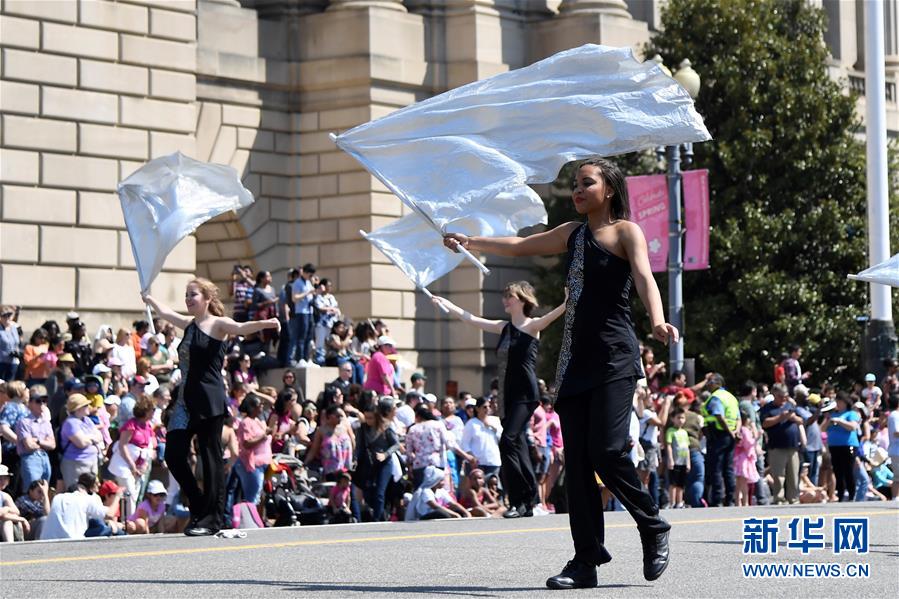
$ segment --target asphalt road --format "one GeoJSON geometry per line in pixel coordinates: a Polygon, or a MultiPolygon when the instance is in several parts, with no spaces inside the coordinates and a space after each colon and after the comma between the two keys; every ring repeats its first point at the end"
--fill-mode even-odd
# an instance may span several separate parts
{"type": "Polygon", "coordinates": [[[556,573],[571,556],[566,516],[549,516],[518,520],[484,519],[253,530],[243,539],[190,538],[170,535],[0,545],[0,594],[4,597],[46,596],[135,598],[140,597],[342,597],[362,594],[385,597],[452,596],[493,597],[597,596],[606,597],[812,597],[816,599],[847,596],[881,598],[899,597],[899,504],[864,504],[710,509],[666,511],[663,515],[672,523],[670,568],[656,583],[642,579],[640,543],[636,529],[626,512],[607,514],[607,543],[614,560],[600,569],[600,588],[591,590],[549,592],[544,586],[545,578],[556,573]],[[868,578],[814,579],[744,579],[741,563],[866,563],[870,569],[868,578]],[[743,518],[779,518],[780,536],[777,556],[743,556],[743,518]],[[831,529],[833,517],[867,517],[869,521],[869,554],[833,553],[831,529]],[[794,516],[824,516],[827,547],[804,556],[799,550],[788,548],[787,521],[794,516]]]}

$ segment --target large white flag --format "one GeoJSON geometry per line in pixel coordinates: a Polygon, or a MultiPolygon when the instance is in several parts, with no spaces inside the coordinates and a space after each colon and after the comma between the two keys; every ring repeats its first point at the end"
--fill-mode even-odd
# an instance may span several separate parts
{"type": "Polygon", "coordinates": [[[248,206],[254,201],[252,194],[242,185],[237,171],[229,166],[203,163],[178,152],[151,160],[119,184],[117,189],[130,239],[142,291],[146,291],[161,270],[167,256],[178,243],[205,222],[224,212],[248,206]]]}
{"type": "Polygon", "coordinates": [[[849,275],[850,279],[872,283],[876,283],[895,287],[899,287],[899,253],[889,259],[883,262],[873,266],[855,275],[849,275]]]}
{"type": "Polygon", "coordinates": [[[611,156],[656,146],[709,140],[710,136],[686,91],[654,62],[638,63],[631,49],[586,45],[554,55],[538,63],[457,88],[354,128],[334,138],[339,147],[353,156],[405,203],[418,212],[404,217],[408,223],[384,228],[368,236],[382,250],[407,258],[399,265],[416,283],[433,281],[457,265],[461,258],[446,258],[448,251],[438,242],[409,253],[410,242],[401,238],[407,231],[430,227],[436,234],[421,237],[439,239],[438,231],[476,234],[511,235],[524,226],[545,222],[545,212],[538,209],[536,195],[526,184],[552,182],[565,162],[595,156],[611,156]],[[482,223],[482,215],[506,213],[506,228],[482,223]],[[500,193],[517,200],[498,208],[493,205],[500,193]]]}

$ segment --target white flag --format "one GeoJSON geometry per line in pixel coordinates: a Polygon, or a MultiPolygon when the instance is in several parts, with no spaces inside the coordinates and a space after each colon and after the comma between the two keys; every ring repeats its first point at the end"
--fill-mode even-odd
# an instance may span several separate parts
{"type": "Polygon", "coordinates": [[[899,287],[899,254],[896,254],[886,261],[871,267],[855,275],[849,275],[850,279],[872,283],[876,283],[895,287],[899,287]]]}
{"type": "MultiPolygon", "coordinates": [[[[461,223],[479,222],[482,214],[498,214],[491,204],[503,192],[533,201],[532,193],[523,192],[527,184],[552,182],[565,162],[595,156],[610,156],[662,145],[704,141],[711,138],[686,91],[654,62],[638,63],[631,49],[586,45],[556,55],[529,66],[457,88],[352,129],[335,138],[335,143],[361,163],[405,203],[421,212],[420,223],[448,232],[466,232],[461,223]]],[[[459,263],[442,257],[447,250],[440,244],[418,250],[422,260],[416,269],[428,263],[441,264],[424,279],[436,279],[459,263]]],[[[397,253],[406,254],[397,235],[379,231],[379,249],[391,244],[397,253]]],[[[546,221],[529,207],[522,210],[535,218],[529,223],[510,218],[507,224],[525,226],[546,221]]],[[[518,230],[493,228],[493,235],[513,235],[518,230]]]]}
{"type": "Polygon", "coordinates": [[[203,163],[177,152],[150,161],[121,182],[117,187],[125,222],[129,235],[142,291],[146,291],[161,270],[167,256],[178,243],[205,222],[224,212],[248,206],[254,201],[252,194],[242,185],[237,171],[229,166],[203,163]]]}

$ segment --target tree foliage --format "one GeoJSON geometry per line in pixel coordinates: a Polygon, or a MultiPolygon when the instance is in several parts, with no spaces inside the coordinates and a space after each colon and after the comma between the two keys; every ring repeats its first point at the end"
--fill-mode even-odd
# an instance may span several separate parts
{"type": "MultiPolygon", "coordinates": [[[[826,64],[829,55],[822,38],[827,23],[823,12],[800,0],[671,0],[663,13],[663,29],[644,50],[646,57],[659,53],[669,66],[689,57],[702,78],[702,89],[695,103],[714,139],[695,146],[695,167],[710,169],[711,213],[710,270],[684,273],[685,354],[696,358],[698,372],[716,370],[735,381],[751,377],[769,381],[774,359],[793,342],[804,346],[803,367],[814,371],[814,382],[847,381],[859,376],[861,329],[855,318],[868,313],[868,287],[845,278],[867,266],[865,156],[855,98],[829,77],[826,64]]],[[[545,298],[558,283],[543,269],[540,288],[545,298]]],[[[893,202],[893,248],[899,241],[899,214],[893,202]]],[[[569,209],[552,199],[548,202],[551,218],[569,209]]],[[[545,363],[555,356],[554,348],[548,348],[545,363]]],[[[641,308],[634,314],[646,318],[641,308]]]]}

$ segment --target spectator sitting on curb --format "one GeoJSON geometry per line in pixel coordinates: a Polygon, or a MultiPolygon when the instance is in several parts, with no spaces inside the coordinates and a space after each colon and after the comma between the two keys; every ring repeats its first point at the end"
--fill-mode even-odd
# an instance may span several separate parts
{"type": "Polygon", "coordinates": [[[76,538],[85,538],[88,531],[88,521],[92,519],[102,522],[108,517],[114,517],[115,512],[118,508],[118,500],[122,492],[119,488],[111,505],[105,506],[97,493],[99,486],[96,476],[90,473],[83,473],[78,477],[78,481],[69,492],[56,495],[53,499],[48,517],[41,534],[41,540],[76,538]]]}
{"type": "Polygon", "coordinates": [[[437,494],[443,485],[445,477],[444,471],[433,466],[428,466],[424,471],[422,483],[415,491],[407,508],[405,517],[406,521],[452,518],[457,518],[469,516],[468,512],[460,505],[454,501],[446,505],[441,502],[437,494]]]}
{"type": "Polygon", "coordinates": [[[50,510],[49,489],[48,481],[44,480],[35,480],[30,484],[25,493],[16,499],[15,504],[19,511],[20,516],[27,519],[31,528],[31,534],[26,536],[25,540],[32,540],[39,539],[41,530],[48,514],[50,510]]]}
{"type": "Polygon", "coordinates": [[[123,487],[119,493],[120,487],[110,479],[98,485],[96,493],[106,508],[112,508],[112,514],[108,513],[103,519],[92,518],[88,520],[88,528],[84,536],[89,538],[119,536],[127,534],[121,517],[122,495],[125,491],[123,487]]]}
{"type": "Polygon", "coordinates": [[[11,496],[4,490],[10,482],[10,470],[4,465],[0,463],[0,541],[7,542],[12,542],[18,540],[24,540],[25,536],[30,532],[29,520],[21,515],[11,496]]]}
{"type": "Polygon", "coordinates": [[[501,516],[506,510],[494,495],[487,490],[483,471],[478,468],[471,470],[462,484],[460,494],[460,504],[469,510],[472,516],[479,517],[501,516]]]}
{"type": "Polygon", "coordinates": [[[128,518],[125,524],[127,534],[137,534],[162,533],[166,532],[166,520],[165,516],[167,492],[163,484],[158,480],[151,480],[146,487],[145,498],[128,518]]]}
{"type": "Polygon", "coordinates": [[[351,475],[347,472],[343,472],[338,475],[336,486],[331,489],[329,496],[329,510],[331,514],[330,522],[335,524],[346,523],[352,523],[356,521],[352,513],[351,506],[352,480],[351,475]]]}

